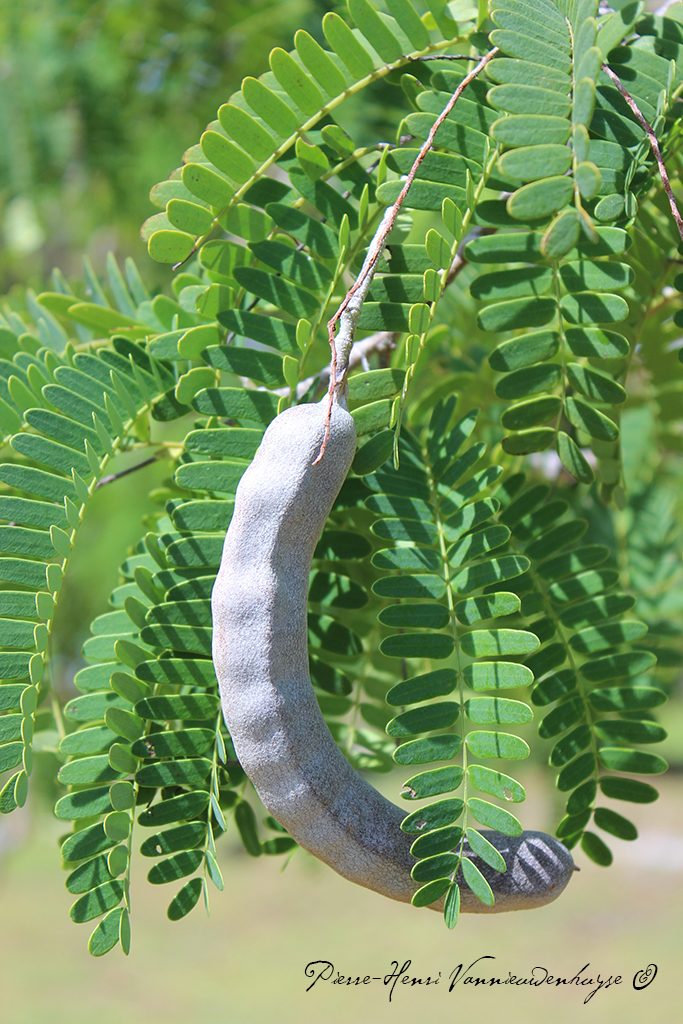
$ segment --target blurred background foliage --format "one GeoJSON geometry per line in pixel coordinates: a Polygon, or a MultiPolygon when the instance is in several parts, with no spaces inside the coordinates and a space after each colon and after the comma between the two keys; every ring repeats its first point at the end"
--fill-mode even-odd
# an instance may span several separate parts
{"type": "Polygon", "coordinates": [[[143,261],[147,284],[160,287],[168,272],[148,260],[139,236],[140,223],[152,212],[148,197],[150,187],[178,166],[183,149],[192,144],[246,74],[257,76],[268,69],[268,54],[274,45],[290,46],[293,33],[300,26],[318,36],[323,15],[336,6],[323,0],[101,0],[0,0],[0,213],[0,293],[7,294],[15,285],[39,285],[56,265],[69,277],[81,275],[81,254],[86,251],[99,269],[108,250],[143,261]]]}

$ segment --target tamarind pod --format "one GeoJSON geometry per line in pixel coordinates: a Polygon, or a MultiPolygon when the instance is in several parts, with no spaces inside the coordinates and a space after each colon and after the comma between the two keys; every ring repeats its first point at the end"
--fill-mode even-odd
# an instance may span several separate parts
{"type": "MultiPolygon", "coordinates": [[[[320,403],[288,408],[270,424],[252,463],[240,480],[212,599],[214,660],[224,716],[240,762],[266,807],[299,844],[347,879],[398,901],[409,902],[419,886],[409,875],[415,863],[409,849],[414,838],[399,830],[406,813],[386,799],[356,773],[333,740],[320,711],[309,677],[306,609],[309,574],[315,547],[355,454],[356,434],[352,417],[336,400],[332,407],[329,437],[324,457],[314,465],[325,434],[328,397],[320,403]]],[[[497,897],[493,907],[486,907],[463,883],[460,910],[472,912],[500,911],[540,905],[559,896],[574,869],[571,855],[556,839],[532,831],[514,839],[489,831],[486,838],[503,854],[509,869],[504,875],[492,871],[475,858],[497,897]]]]}

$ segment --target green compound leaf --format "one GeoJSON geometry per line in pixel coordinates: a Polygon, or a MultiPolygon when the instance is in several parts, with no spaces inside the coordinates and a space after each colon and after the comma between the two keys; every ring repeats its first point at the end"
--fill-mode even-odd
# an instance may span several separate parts
{"type": "Polygon", "coordinates": [[[66,881],[66,889],[73,894],[85,893],[111,880],[111,874],[108,868],[107,856],[100,856],[86,862],[70,873],[66,881]]]}
{"type": "Polygon", "coordinates": [[[590,776],[594,774],[596,769],[596,760],[595,756],[592,752],[588,752],[577,757],[563,768],[557,778],[556,786],[562,792],[570,791],[583,782],[590,776]]]}
{"type": "Polygon", "coordinates": [[[481,330],[489,332],[500,332],[517,328],[540,327],[550,322],[556,314],[556,304],[553,298],[519,298],[501,302],[494,305],[485,307],[478,315],[477,322],[481,330]]]}
{"type": "MultiPolygon", "coordinates": [[[[491,139],[505,146],[516,147],[526,147],[534,145],[563,145],[568,140],[571,130],[569,122],[563,118],[550,115],[514,115],[495,121],[490,128],[491,139]]],[[[492,41],[502,33],[494,32],[491,36],[492,41]]]]}
{"type": "Polygon", "coordinates": [[[582,675],[591,682],[598,683],[611,679],[626,676],[639,675],[651,668],[656,662],[656,656],[650,652],[646,651],[635,650],[627,653],[611,655],[589,661],[580,667],[582,675]]]}
{"type": "Polygon", "coordinates": [[[559,349],[560,337],[556,331],[546,330],[523,335],[502,343],[489,355],[489,362],[492,368],[500,372],[511,371],[545,361],[555,355],[559,349]]]}
{"type": "Polygon", "coordinates": [[[507,409],[501,417],[501,423],[506,429],[515,430],[525,430],[538,424],[542,424],[555,417],[560,410],[562,405],[561,399],[557,396],[544,396],[539,398],[516,404],[507,409]]]}
{"type": "MultiPolygon", "coordinates": [[[[565,145],[533,145],[525,148],[506,151],[498,160],[498,168],[503,175],[525,181],[534,181],[547,176],[564,174],[568,170],[571,163],[571,152],[565,145]]],[[[509,85],[494,87],[488,94],[489,103],[496,107],[504,103],[510,104],[503,109],[518,105],[518,100],[524,105],[528,104],[530,91],[544,104],[549,112],[556,113],[551,109],[553,104],[563,109],[568,107],[568,101],[563,97],[548,90],[537,90],[531,86],[516,86],[513,93],[509,85]]],[[[513,113],[522,113],[522,110],[509,110],[513,113]]]]}
{"type": "Polygon", "coordinates": [[[518,610],[520,606],[520,599],[514,594],[500,592],[492,595],[483,595],[479,597],[470,598],[455,605],[454,613],[463,625],[472,625],[481,620],[511,614],[518,610]]]}
{"type": "Polygon", "coordinates": [[[456,925],[459,917],[460,905],[460,890],[458,884],[454,883],[447,892],[444,908],[444,919],[447,926],[451,931],[456,925]]]}
{"type": "Polygon", "coordinates": [[[422,627],[436,629],[444,628],[448,624],[449,618],[448,611],[443,605],[429,604],[406,604],[391,606],[383,610],[378,616],[378,620],[386,625],[398,627],[422,627]]]}
{"type": "Polygon", "coordinates": [[[134,713],[142,718],[160,721],[179,719],[183,720],[190,719],[197,720],[215,718],[220,706],[217,697],[211,694],[193,695],[188,694],[145,698],[134,706],[134,713]]]}
{"type": "MultiPolygon", "coordinates": [[[[573,354],[580,357],[585,357],[605,359],[620,358],[628,355],[629,349],[628,341],[621,335],[611,331],[588,327],[583,329],[574,328],[568,329],[565,333],[565,338],[573,354]]],[[[608,267],[613,264],[603,264],[608,267]]]]}
{"type": "Polygon", "coordinates": [[[463,677],[467,685],[477,691],[495,689],[517,688],[521,686],[527,686],[533,682],[533,673],[526,665],[496,661],[471,664],[464,667],[463,672],[463,677]]]}
{"type": "Polygon", "coordinates": [[[495,390],[497,397],[505,399],[520,399],[536,393],[550,391],[561,381],[561,367],[554,363],[537,363],[509,373],[498,382],[495,390]]]}
{"type": "Polygon", "coordinates": [[[661,690],[654,687],[634,686],[630,687],[612,687],[593,690],[588,697],[590,703],[597,711],[633,711],[641,709],[649,709],[662,705],[667,699],[667,695],[661,690]]]}
{"type": "Polygon", "coordinates": [[[452,654],[455,644],[453,637],[443,634],[401,634],[385,638],[380,644],[380,650],[385,656],[395,658],[429,658],[439,660],[447,658],[452,654]]]}
{"type": "Polygon", "coordinates": [[[590,780],[577,788],[570,796],[567,801],[566,810],[569,815],[576,815],[592,806],[596,796],[597,790],[597,786],[594,780],[590,780]]]}
{"type": "Polygon", "coordinates": [[[569,641],[571,647],[582,654],[587,655],[610,647],[640,639],[647,631],[647,625],[637,620],[622,620],[617,622],[612,622],[586,628],[572,636],[569,641]]]}
{"type": "Polygon", "coordinates": [[[578,814],[565,816],[560,822],[557,827],[556,832],[557,837],[561,839],[567,839],[581,834],[590,820],[592,813],[592,808],[588,807],[578,814]]]}
{"type": "Polygon", "coordinates": [[[416,839],[411,846],[411,854],[417,858],[425,858],[453,850],[460,841],[464,830],[459,826],[448,826],[432,830],[416,839]]]}
{"type": "Polygon", "coordinates": [[[569,732],[556,743],[551,752],[549,762],[555,767],[562,767],[570,761],[589,746],[592,740],[590,725],[580,725],[569,732]]]}
{"type": "Polygon", "coordinates": [[[582,718],[585,712],[583,697],[574,697],[559,705],[544,718],[539,728],[539,734],[544,738],[550,738],[568,729],[582,718]]]}
{"type": "Polygon", "coordinates": [[[572,197],[574,185],[571,178],[563,176],[556,176],[533,182],[517,190],[507,202],[507,209],[511,216],[519,220],[524,221],[534,218],[546,217],[562,209],[572,197]]]}
{"type": "Polygon", "coordinates": [[[209,803],[209,795],[207,791],[198,790],[193,792],[186,793],[166,799],[154,804],[142,812],[138,818],[138,823],[143,826],[155,828],[167,824],[193,818],[203,813],[209,803]]]}
{"type": "MultiPolygon", "coordinates": [[[[583,453],[576,444],[564,431],[558,431],[557,446],[558,454],[563,465],[572,476],[581,483],[589,484],[595,481],[595,474],[592,467],[583,453]]],[[[593,432],[589,431],[593,437],[593,432]]],[[[602,415],[598,413],[598,417],[602,415]]]]}
{"type": "MultiPolygon", "coordinates": [[[[619,429],[613,420],[581,399],[572,396],[566,399],[565,409],[567,417],[571,424],[591,437],[605,441],[616,441],[619,437],[619,429]]],[[[567,469],[571,472],[571,467],[574,461],[580,471],[584,465],[580,460],[586,461],[585,456],[580,451],[578,456],[574,450],[578,447],[572,441],[573,448],[568,444],[569,438],[563,443],[566,450],[567,469]]],[[[571,473],[578,479],[577,474],[571,473]]]]}
{"type": "Polygon", "coordinates": [[[523,655],[534,651],[540,646],[538,639],[535,634],[519,630],[498,629],[494,630],[477,630],[464,634],[461,641],[462,649],[469,657],[523,655]]]}

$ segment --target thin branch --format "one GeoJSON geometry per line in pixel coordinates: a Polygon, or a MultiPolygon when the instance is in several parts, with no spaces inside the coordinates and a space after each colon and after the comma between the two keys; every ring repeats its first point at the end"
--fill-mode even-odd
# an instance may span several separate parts
{"type": "Polygon", "coordinates": [[[158,461],[156,457],[154,456],[140,463],[118,472],[101,478],[97,484],[96,489],[111,483],[123,477],[158,461]]]}
{"type": "MultiPolygon", "coordinates": [[[[458,61],[456,60],[471,61],[478,58],[468,55],[447,55],[437,55],[417,57],[411,59],[411,62],[416,63],[421,62],[441,60],[451,60],[458,61]]],[[[673,2],[679,2],[679,0],[673,0],[673,2]]]]}
{"type": "Polygon", "coordinates": [[[452,110],[468,84],[478,76],[499,50],[495,47],[482,58],[474,69],[465,76],[434,123],[410,170],[402,189],[394,204],[387,209],[374,236],[359,275],[328,324],[329,340],[332,356],[331,385],[336,389],[341,385],[343,377],[348,367],[348,358],[353,342],[353,336],[366,294],[369,289],[388,236],[394,226],[402,206],[419,168],[433,144],[436,133],[452,110]],[[339,322],[339,331],[335,339],[335,329],[339,322]],[[340,384],[336,384],[338,371],[340,375],[340,384]]]}
{"type": "Polygon", "coordinates": [[[323,456],[329,436],[329,424],[334,396],[344,387],[355,330],[363,304],[372,282],[380,256],[419,168],[433,144],[436,133],[452,110],[468,84],[475,79],[500,50],[494,46],[463,79],[434,123],[410,170],[402,189],[393,205],[388,207],[373,238],[359,275],[328,324],[328,338],[331,350],[329,405],[324,441],[314,464],[318,463],[323,456]],[[339,330],[335,338],[335,328],[339,323],[339,330]]]}
{"type": "Polygon", "coordinates": [[[683,241],[683,219],[679,211],[670,183],[657,138],[651,126],[642,113],[634,100],[625,88],[618,77],[607,64],[603,64],[602,69],[614,83],[617,89],[624,98],[640,124],[646,132],[657,163],[661,179],[668,197],[671,210],[681,238],[683,241]]]}
{"type": "MultiPolygon", "coordinates": [[[[364,363],[370,355],[394,349],[401,332],[379,331],[360,341],[354,342],[349,355],[348,369],[352,369],[364,363]]],[[[328,385],[330,379],[331,367],[327,366],[316,376],[321,384],[328,385]]],[[[298,385],[305,391],[310,387],[316,377],[312,377],[298,385]]]]}

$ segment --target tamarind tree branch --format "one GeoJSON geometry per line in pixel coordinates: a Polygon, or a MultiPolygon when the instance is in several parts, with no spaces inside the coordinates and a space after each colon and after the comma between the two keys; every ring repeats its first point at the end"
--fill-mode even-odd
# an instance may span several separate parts
{"type": "Polygon", "coordinates": [[[672,214],[676,223],[681,238],[683,241],[683,219],[679,211],[672,189],[657,137],[652,127],[644,116],[633,98],[626,89],[619,78],[606,63],[602,63],[602,69],[614,84],[629,106],[647,135],[658,166],[660,176],[668,198],[672,214]]]}
{"type": "Polygon", "coordinates": [[[155,455],[135,465],[115,473],[102,477],[96,485],[96,489],[111,483],[138,470],[146,467],[158,461],[155,455]]]}
{"type": "Polygon", "coordinates": [[[474,80],[499,51],[494,46],[463,79],[434,123],[411,168],[399,195],[392,206],[388,207],[372,240],[362,267],[355,281],[327,326],[331,351],[331,391],[338,389],[348,368],[348,362],[356,327],[364,301],[373,279],[380,256],[419,168],[433,144],[437,132],[470,82],[474,80]],[[335,337],[335,329],[338,323],[339,329],[335,337]],[[338,373],[341,379],[337,381],[338,373]]]}
{"type": "Polygon", "coordinates": [[[388,207],[372,240],[360,272],[334,315],[327,323],[331,357],[328,414],[324,439],[314,465],[318,464],[323,457],[329,436],[329,426],[333,401],[344,388],[355,331],[364,302],[372,282],[380,256],[419,168],[433,144],[437,132],[466,88],[482,71],[499,50],[494,46],[463,79],[434,123],[411,168],[402,189],[393,205],[388,207]],[[335,330],[338,323],[339,329],[335,337],[335,330]]]}

